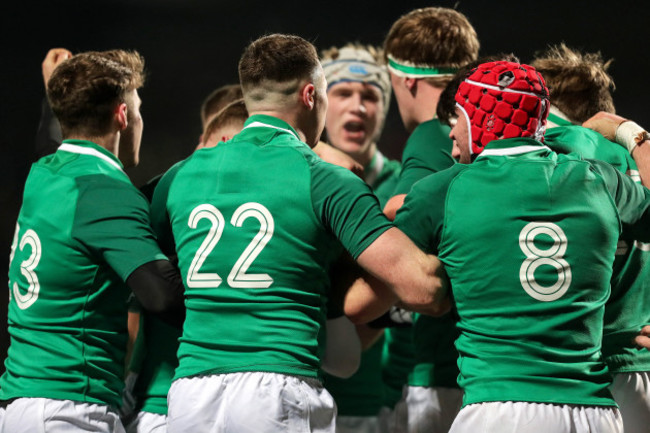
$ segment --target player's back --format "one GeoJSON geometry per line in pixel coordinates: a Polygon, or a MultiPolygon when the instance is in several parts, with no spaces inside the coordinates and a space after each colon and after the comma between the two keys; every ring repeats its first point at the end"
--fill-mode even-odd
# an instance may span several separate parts
{"type": "Polygon", "coordinates": [[[447,191],[439,254],[449,274],[457,307],[461,334],[456,344],[461,355],[459,384],[465,389],[465,404],[483,401],[525,401],[614,405],[607,389],[609,378],[600,353],[603,313],[603,306],[609,295],[609,282],[620,224],[616,208],[602,178],[590,163],[575,156],[556,155],[531,139],[493,141],[495,148],[485,150],[475,162],[458,170],[447,191]],[[507,155],[511,149],[518,149],[512,156],[507,155]]]}
{"type": "MultiPolygon", "coordinates": [[[[376,200],[364,183],[346,170],[323,162],[290,129],[267,124],[259,126],[252,119],[240,134],[214,148],[199,150],[164,177],[158,188],[168,188],[166,207],[186,288],[187,316],[180,344],[178,377],[207,373],[224,373],[240,371],[265,371],[316,377],[319,369],[318,341],[320,328],[326,323],[324,303],[329,283],[327,271],[329,264],[342,250],[333,233],[337,234],[342,243],[360,251],[368,244],[360,236],[367,222],[347,214],[352,203],[347,196],[351,181],[362,194],[376,200]]],[[[263,121],[283,125],[272,118],[262,115],[263,121]]],[[[157,190],[154,196],[154,212],[161,193],[157,190]]],[[[377,213],[383,218],[377,205],[377,213]]]]}
{"type": "MultiPolygon", "coordinates": [[[[619,240],[616,256],[613,266],[612,293],[605,312],[605,322],[603,342],[603,353],[611,371],[643,371],[650,368],[650,352],[637,350],[630,343],[638,332],[639,328],[649,321],[650,314],[644,305],[650,294],[650,285],[648,278],[650,274],[650,248],[647,243],[638,242],[624,230],[619,240]]],[[[592,158],[607,162],[636,181],[640,182],[637,166],[627,149],[615,143],[610,142],[597,132],[578,126],[555,127],[547,131],[545,143],[557,152],[577,152],[585,158],[592,158]]]]}
{"type": "MultiPolygon", "coordinates": [[[[124,198],[126,207],[132,200],[141,201],[139,209],[146,210],[146,202],[131,183],[114,156],[93,143],[69,141],[57,153],[43,158],[33,165],[27,180],[12,251],[10,278],[9,332],[12,338],[6,363],[7,371],[2,380],[3,397],[28,396],[117,404],[122,383],[126,338],[126,302],[129,292],[118,273],[108,265],[95,241],[107,235],[99,229],[94,233],[93,222],[100,218],[108,220],[120,207],[113,208],[114,203],[124,198]],[[100,202],[88,198],[97,194],[106,197],[100,202]]],[[[120,240],[106,239],[107,250],[120,240]]],[[[131,263],[119,269],[124,269],[141,263],[131,263]]]]}

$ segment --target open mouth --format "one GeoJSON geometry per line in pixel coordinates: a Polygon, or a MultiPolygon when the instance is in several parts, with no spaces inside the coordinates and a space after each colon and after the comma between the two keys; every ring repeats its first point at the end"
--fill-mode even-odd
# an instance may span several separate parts
{"type": "Polygon", "coordinates": [[[366,129],[364,123],[359,121],[347,121],[343,126],[343,128],[346,132],[351,138],[361,138],[365,136],[366,129]]]}

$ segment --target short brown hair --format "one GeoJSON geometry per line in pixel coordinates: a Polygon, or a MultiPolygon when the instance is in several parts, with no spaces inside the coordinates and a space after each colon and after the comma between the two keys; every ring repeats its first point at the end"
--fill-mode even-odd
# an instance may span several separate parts
{"type": "Polygon", "coordinates": [[[143,86],[145,80],[144,67],[144,59],[137,51],[110,50],[101,52],[93,51],[80,53],[65,61],[56,68],[48,82],[47,95],[50,105],[60,123],[64,138],[73,131],[91,136],[102,136],[110,131],[113,111],[117,105],[125,101],[126,94],[143,86]]]}
{"type": "Polygon", "coordinates": [[[249,115],[243,99],[243,98],[232,101],[229,103],[218,112],[210,121],[206,126],[203,136],[206,141],[215,131],[217,131],[224,127],[234,125],[238,126],[243,125],[249,115]]]}
{"type": "MultiPolygon", "coordinates": [[[[384,41],[384,54],[388,62],[388,55],[399,60],[421,65],[427,65],[440,68],[459,68],[477,58],[480,44],[475,30],[464,15],[454,9],[439,7],[428,7],[413,10],[400,17],[392,26],[384,41]]],[[[451,77],[433,77],[425,79],[431,84],[438,87],[444,87],[449,81],[451,77]]]]}
{"type": "MultiPolygon", "coordinates": [[[[238,65],[240,82],[244,94],[247,99],[249,90],[267,81],[278,83],[284,83],[304,79],[310,79],[320,64],[315,47],[308,41],[298,36],[283,34],[271,34],[260,38],[254,41],[244,50],[238,65]]],[[[293,89],[284,92],[292,93],[293,89]]]]}
{"type": "Polygon", "coordinates": [[[562,44],[549,47],[545,52],[537,54],[531,65],[537,69],[545,79],[550,92],[550,101],[573,122],[581,124],[599,111],[614,113],[615,109],[612,94],[615,88],[614,79],[606,72],[613,60],[604,61],[600,52],[583,54],[562,44]]]}
{"type": "Polygon", "coordinates": [[[235,83],[233,84],[226,84],[212,91],[204,100],[201,106],[200,114],[203,128],[206,127],[209,119],[231,102],[243,97],[243,96],[240,84],[235,83]]]}

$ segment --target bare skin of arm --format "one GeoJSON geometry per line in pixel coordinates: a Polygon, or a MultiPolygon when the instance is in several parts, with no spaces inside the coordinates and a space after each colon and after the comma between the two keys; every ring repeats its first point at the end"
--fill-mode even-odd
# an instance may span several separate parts
{"type": "MultiPolygon", "coordinates": [[[[598,132],[610,141],[617,142],[617,130],[620,125],[629,120],[617,115],[605,112],[599,112],[583,123],[583,126],[598,132]]],[[[643,186],[650,188],[650,140],[645,140],[633,147],[631,154],[637,165],[643,186]]],[[[627,143],[618,143],[620,144],[627,147],[627,143]]]]}
{"type": "Polygon", "coordinates": [[[48,51],[42,63],[42,73],[44,81],[45,88],[47,88],[47,84],[52,73],[57,66],[62,62],[72,57],[74,55],[70,51],[64,48],[53,48],[48,51]]]}
{"type": "Polygon", "coordinates": [[[394,221],[396,214],[399,209],[403,205],[406,195],[407,194],[400,194],[394,196],[390,199],[388,201],[384,207],[383,212],[387,216],[389,220],[394,221]]]}
{"type": "Polygon", "coordinates": [[[650,325],[643,327],[639,334],[635,339],[636,344],[640,346],[650,350],[650,325]]]}
{"type": "Polygon", "coordinates": [[[358,257],[357,262],[367,273],[358,277],[351,286],[345,297],[344,310],[347,316],[355,323],[366,323],[379,317],[392,306],[398,304],[408,310],[435,316],[441,315],[449,311],[451,304],[447,293],[449,283],[442,264],[437,257],[423,253],[403,232],[396,228],[390,228],[378,238],[358,257]]]}
{"type": "Polygon", "coordinates": [[[320,158],[329,163],[343,167],[351,171],[359,177],[363,178],[364,172],[364,167],[351,157],[345,153],[324,142],[319,141],[312,149],[320,158]]]}

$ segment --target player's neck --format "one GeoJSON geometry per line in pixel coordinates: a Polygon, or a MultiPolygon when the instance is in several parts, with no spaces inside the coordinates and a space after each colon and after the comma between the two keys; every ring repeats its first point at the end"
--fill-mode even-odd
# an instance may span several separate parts
{"type": "Polygon", "coordinates": [[[416,119],[418,125],[434,118],[436,114],[437,106],[439,102],[441,94],[443,90],[442,88],[432,86],[428,83],[424,83],[419,86],[415,103],[416,110],[414,118],[416,119]]]}
{"type": "Polygon", "coordinates": [[[101,147],[107,150],[118,158],[119,152],[119,134],[110,134],[102,136],[95,136],[84,134],[71,134],[67,136],[66,135],[65,139],[74,140],[78,140],[89,141],[96,144],[101,147]]]}
{"type": "Polygon", "coordinates": [[[298,137],[301,141],[305,142],[305,135],[301,127],[300,120],[300,116],[295,112],[290,111],[268,110],[249,111],[249,116],[258,115],[264,115],[274,117],[284,121],[292,127],[297,133],[298,137]]]}

